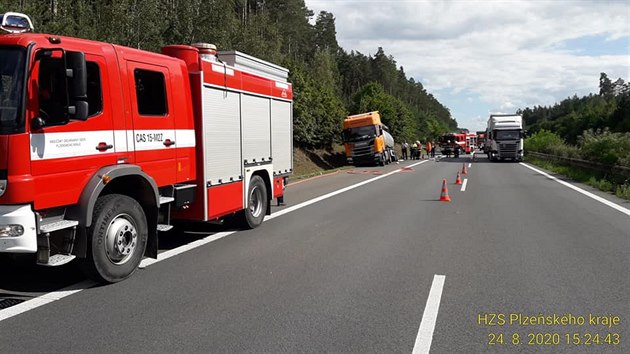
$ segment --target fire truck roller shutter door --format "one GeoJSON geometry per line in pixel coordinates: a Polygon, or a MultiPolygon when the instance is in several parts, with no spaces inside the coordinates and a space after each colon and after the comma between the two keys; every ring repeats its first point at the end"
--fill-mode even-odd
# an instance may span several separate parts
{"type": "Polygon", "coordinates": [[[292,111],[291,102],[272,100],[271,105],[271,119],[272,147],[273,169],[274,175],[281,174],[287,174],[292,172],[293,163],[292,154],[292,111]]]}
{"type": "Polygon", "coordinates": [[[216,184],[242,180],[241,139],[241,124],[240,119],[241,115],[239,93],[231,92],[208,87],[203,87],[204,98],[203,103],[203,116],[207,118],[203,120],[204,128],[204,134],[203,141],[204,147],[206,183],[216,184]]]}
{"type": "Polygon", "coordinates": [[[271,135],[270,98],[258,97],[245,94],[241,94],[242,124],[243,159],[245,164],[258,163],[269,163],[271,155],[271,135]]]}

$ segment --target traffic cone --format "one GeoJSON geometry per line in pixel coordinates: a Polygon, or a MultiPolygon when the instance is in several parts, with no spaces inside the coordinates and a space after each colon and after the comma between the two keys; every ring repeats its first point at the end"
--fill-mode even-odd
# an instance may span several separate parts
{"type": "Polygon", "coordinates": [[[457,185],[462,185],[462,182],[459,170],[457,173],[457,177],[455,183],[457,185]]]}
{"type": "Polygon", "coordinates": [[[462,175],[467,175],[467,170],[465,162],[463,165],[462,171],[462,175]]]}
{"type": "Polygon", "coordinates": [[[451,202],[451,200],[448,194],[447,184],[446,179],[443,179],[443,181],[441,193],[439,201],[450,202],[451,202]]]}

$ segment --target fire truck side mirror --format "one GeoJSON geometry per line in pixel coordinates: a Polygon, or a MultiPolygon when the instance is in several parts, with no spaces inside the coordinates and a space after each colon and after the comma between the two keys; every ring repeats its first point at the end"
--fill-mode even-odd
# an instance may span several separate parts
{"type": "Polygon", "coordinates": [[[65,53],[66,55],[66,73],[68,84],[70,97],[69,98],[70,104],[68,108],[69,119],[86,121],[88,114],[87,87],[87,73],[85,57],[84,53],[80,52],[69,51],[65,53]]]}
{"type": "Polygon", "coordinates": [[[40,129],[44,127],[46,124],[45,120],[41,117],[35,117],[31,122],[31,129],[35,131],[40,129]]]}

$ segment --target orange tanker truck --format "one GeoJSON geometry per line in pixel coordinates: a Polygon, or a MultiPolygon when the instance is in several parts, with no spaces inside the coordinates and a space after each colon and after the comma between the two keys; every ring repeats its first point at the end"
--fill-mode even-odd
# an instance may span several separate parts
{"type": "Polygon", "coordinates": [[[348,116],[344,121],[343,126],[343,139],[348,163],[356,165],[359,164],[370,164],[374,163],[382,166],[389,163],[397,160],[394,149],[394,140],[387,128],[381,121],[380,115],[378,111],[371,112],[348,116]]]}

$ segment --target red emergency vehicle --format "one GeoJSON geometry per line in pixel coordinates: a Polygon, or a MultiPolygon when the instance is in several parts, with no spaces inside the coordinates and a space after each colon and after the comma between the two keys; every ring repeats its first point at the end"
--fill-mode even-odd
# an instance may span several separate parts
{"type": "Polygon", "coordinates": [[[0,34],[0,253],[37,253],[37,263],[50,266],[64,264],[75,258],[90,277],[102,282],[117,282],[130,276],[144,256],[157,258],[158,232],[170,229],[173,220],[211,221],[230,217],[245,228],[256,228],[269,213],[272,198],[282,199],[287,176],[292,173],[292,90],[287,69],[236,51],[216,52],[212,45],[169,45],[158,54],[101,42],[44,34],[33,34],[29,17],[16,13],[1,14],[4,34],[0,34]]]}
{"type": "Polygon", "coordinates": [[[466,154],[469,154],[475,151],[477,147],[478,139],[477,141],[478,137],[477,134],[473,132],[474,133],[466,133],[466,143],[465,150],[466,154]]]}
{"type": "Polygon", "coordinates": [[[438,142],[442,153],[448,156],[452,154],[458,154],[466,151],[466,133],[450,133],[439,137],[438,142]]]}

